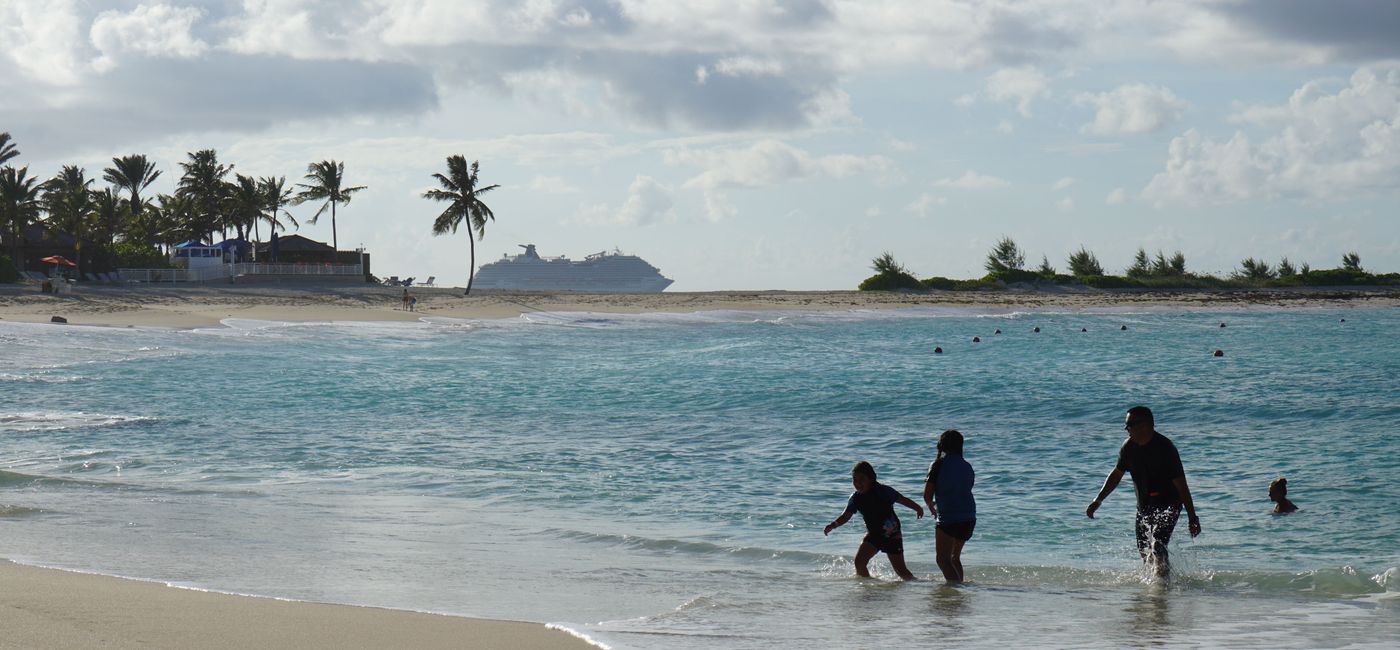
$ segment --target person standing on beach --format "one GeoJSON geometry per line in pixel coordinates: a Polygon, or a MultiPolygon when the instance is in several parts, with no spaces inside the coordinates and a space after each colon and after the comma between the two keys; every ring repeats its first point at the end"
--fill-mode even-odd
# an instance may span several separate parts
{"type": "Polygon", "coordinates": [[[937,454],[928,472],[922,497],[931,516],[937,516],[935,535],[937,563],[949,583],[961,583],[964,579],[964,572],[960,558],[960,553],[965,543],[971,538],[976,522],[976,507],[972,489],[975,479],[973,468],[963,457],[963,435],[959,432],[951,429],[942,433],[937,444],[937,454]]]}
{"type": "Polygon", "coordinates": [[[1201,525],[1194,506],[1178,451],[1171,441],[1156,431],[1152,411],[1144,406],[1134,406],[1127,411],[1124,428],[1129,435],[1120,448],[1117,462],[1094,501],[1086,508],[1086,516],[1092,518],[1104,499],[1115,489],[1125,472],[1131,473],[1137,496],[1137,510],[1135,524],[1137,546],[1144,563],[1154,563],[1157,576],[1169,576],[1168,545],[1183,505],[1188,513],[1189,532],[1193,538],[1201,533],[1201,525]]]}
{"type": "Polygon", "coordinates": [[[845,511],[823,529],[824,536],[848,522],[857,511],[861,514],[867,528],[867,533],[857,551],[854,561],[857,575],[861,577],[870,577],[868,563],[878,552],[884,552],[888,557],[893,569],[903,580],[913,580],[914,576],[905,565],[900,522],[892,506],[897,503],[914,510],[918,519],[924,515],[922,507],[892,488],[877,481],[876,473],[872,465],[865,461],[855,463],[851,473],[854,492],[849,498],[845,511]]]}

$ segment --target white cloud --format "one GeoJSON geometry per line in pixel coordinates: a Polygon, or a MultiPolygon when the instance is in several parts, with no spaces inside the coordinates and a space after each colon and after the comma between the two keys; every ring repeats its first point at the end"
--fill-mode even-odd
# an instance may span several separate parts
{"type": "Polygon", "coordinates": [[[0,52],[22,72],[31,78],[48,84],[73,85],[81,81],[80,46],[81,21],[72,0],[10,0],[0,4],[0,52]]]}
{"type": "Polygon", "coordinates": [[[1002,119],[999,122],[996,128],[997,132],[1007,135],[1013,134],[1015,130],[1014,124],[1010,120],[1002,119]]]}
{"type": "Polygon", "coordinates": [[[1123,188],[1114,188],[1105,198],[1105,205],[1121,205],[1127,203],[1127,191],[1123,188]]]}
{"type": "Polygon", "coordinates": [[[561,176],[550,176],[540,175],[532,178],[526,186],[532,191],[550,194],[560,194],[579,193],[581,189],[561,176]]]}
{"type": "Polygon", "coordinates": [[[1082,93],[1076,96],[1075,104],[1095,107],[1095,120],[1082,128],[1083,132],[1100,135],[1135,134],[1157,131],[1179,120],[1189,104],[1178,98],[1168,88],[1141,84],[1128,84],[1106,93],[1082,93]]]}
{"type": "Polygon", "coordinates": [[[922,217],[926,217],[933,207],[945,205],[948,200],[944,197],[931,195],[927,193],[923,193],[917,199],[906,206],[905,211],[917,214],[922,217]]]}
{"type": "Polygon", "coordinates": [[[672,190],[649,176],[637,175],[629,188],[628,197],[617,215],[617,222],[627,225],[647,225],[673,215],[674,198],[672,190]]]}
{"type": "Polygon", "coordinates": [[[1075,207],[1075,203],[1073,199],[1069,197],[1066,197],[1057,202],[1057,209],[1061,212],[1072,212],[1075,207]]]}
{"type": "Polygon", "coordinates": [[[1009,181],[993,176],[979,174],[973,170],[968,169],[961,177],[940,179],[933,184],[936,186],[967,190],[986,190],[1004,188],[1010,185],[1009,181]]]}
{"type": "Polygon", "coordinates": [[[987,78],[984,85],[984,91],[991,100],[1002,102],[1015,101],[1019,113],[1024,117],[1031,116],[1031,105],[1034,100],[1049,93],[1049,80],[1043,73],[1032,67],[1026,66],[1014,68],[1005,68],[997,71],[987,78]]]}
{"type": "Polygon", "coordinates": [[[844,178],[859,175],[872,175],[878,180],[890,180],[898,175],[898,168],[890,159],[878,155],[864,156],[848,154],[817,156],[777,140],[765,139],[743,149],[717,149],[703,150],[679,149],[666,151],[664,157],[666,164],[698,166],[706,170],[684,182],[684,188],[709,190],[740,187],[750,188],[771,186],[789,182],[821,178],[844,178]]]}
{"type": "Polygon", "coordinates": [[[188,58],[197,57],[209,49],[208,44],[190,34],[194,24],[202,15],[202,11],[195,8],[179,8],[161,4],[151,5],[142,4],[127,14],[113,9],[96,15],[89,32],[91,43],[101,54],[93,63],[94,69],[104,73],[117,65],[116,58],[124,53],[132,53],[149,57],[188,58]]]}
{"type": "Polygon", "coordinates": [[[1345,87],[1331,93],[1318,83],[1307,83],[1296,91],[1286,105],[1245,109],[1237,119],[1273,130],[1256,143],[1243,132],[1236,132],[1228,141],[1220,142],[1193,129],[1174,139],[1169,146],[1165,170],[1155,175],[1142,194],[1156,203],[1221,203],[1293,195],[1329,200],[1349,198],[1360,192],[1400,188],[1400,65],[1380,68],[1362,68],[1352,75],[1345,87]]]}
{"type": "Polygon", "coordinates": [[[1077,179],[1072,177],[1062,177],[1051,186],[1052,191],[1058,191],[1066,189],[1074,185],[1077,181],[1077,179]]]}

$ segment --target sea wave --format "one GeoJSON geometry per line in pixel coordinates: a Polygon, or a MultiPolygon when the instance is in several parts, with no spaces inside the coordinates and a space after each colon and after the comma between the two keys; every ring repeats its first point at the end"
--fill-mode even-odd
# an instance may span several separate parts
{"type": "Polygon", "coordinates": [[[133,415],[72,412],[16,412],[12,413],[0,413],[0,432],[19,432],[52,431],[79,428],[105,427],[149,421],[153,421],[157,418],[133,415]]]}

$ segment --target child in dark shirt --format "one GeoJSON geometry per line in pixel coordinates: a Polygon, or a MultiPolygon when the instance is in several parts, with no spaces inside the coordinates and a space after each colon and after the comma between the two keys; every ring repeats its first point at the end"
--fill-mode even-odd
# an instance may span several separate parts
{"type": "Polygon", "coordinates": [[[855,556],[856,573],[862,577],[869,577],[868,562],[879,552],[884,552],[888,557],[892,567],[902,579],[913,580],[914,576],[907,568],[904,561],[900,522],[894,511],[893,505],[897,503],[914,510],[918,519],[923,517],[923,508],[892,488],[877,481],[875,469],[867,461],[859,461],[852,469],[852,482],[855,492],[850,497],[844,512],[824,528],[824,535],[848,522],[855,512],[860,512],[866,524],[867,532],[855,556]]]}
{"type": "Polygon", "coordinates": [[[1286,478],[1280,477],[1271,482],[1269,489],[1269,499],[1275,503],[1273,513],[1277,514],[1284,514],[1296,511],[1299,508],[1287,498],[1287,482],[1286,478]]]}

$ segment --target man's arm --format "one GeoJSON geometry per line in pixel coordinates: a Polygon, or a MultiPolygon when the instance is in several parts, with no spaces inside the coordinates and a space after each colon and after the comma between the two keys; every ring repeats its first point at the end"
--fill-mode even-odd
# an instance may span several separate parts
{"type": "Polygon", "coordinates": [[[1201,525],[1195,510],[1191,494],[1186,480],[1184,476],[1176,478],[1172,481],[1187,512],[1188,516],[1188,526],[1190,533],[1193,538],[1197,536],[1201,533],[1201,525]]]}
{"type": "Polygon", "coordinates": [[[1124,471],[1116,467],[1107,476],[1103,486],[1095,499],[1086,509],[1086,516],[1092,518],[1104,499],[1113,492],[1121,480],[1124,473],[1124,471]]]}
{"type": "Polygon", "coordinates": [[[896,502],[915,511],[916,513],[916,518],[922,519],[924,512],[923,508],[910,499],[900,494],[896,502]]]}

